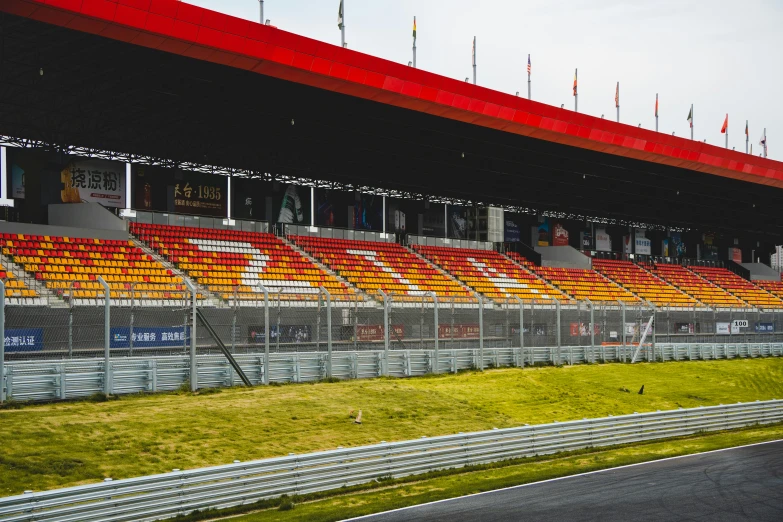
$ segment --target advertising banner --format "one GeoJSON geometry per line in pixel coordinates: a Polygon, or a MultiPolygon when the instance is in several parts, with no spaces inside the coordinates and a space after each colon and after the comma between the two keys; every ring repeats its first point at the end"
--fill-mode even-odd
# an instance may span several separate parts
{"type": "Polygon", "coordinates": [[[509,243],[514,242],[521,242],[521,230],[518,224],[512,219],[507,216],[506,215],[504,233],[505,238],[505,242],[509,243]]]}
{"type": "Polygon", "coordinates": [[[439,339],[473,339],[479,337],[479,325],[477,324],[457,324],[453,325],[443,324],[439,325],[439,339]]]}
{"type": "Polygon", "coordinates": [[[670,243],[669,239],[663,239],[662,242],[662,247],[661,251],[663,257],[670,257],[670,243]]]}
{"type": "MultiPolygon", "coordinates": [[[[590,331],[589,327],[590,323],[578,322],[571,322],[570,325],[570,334],[572,337],[585,336],[590,336],[590,331]]],[[[600,335],[600,325],[595,323],[594,327],[595,335],[600,335]]]]}
{"type": "Polygon", "coordinates": [[[356,193],[354,208],[354,220],[353,227],[357,230],[369,230],[382,231],[383,227],[383,196],[371,194],[360,193],[356,193]]]}
{"type": "Polygon", "coordinates": [[[537,246],[549,246],[550,244],[549,231],[550,233],[550,225],[549,218],[544,218],[542,222],[539,223],[538,227],[538,231],[537,246]]]}
{"type": "Polygon", "coordinates": [[[592,234],[590,230],[580,231],[580,243],[581,249],[586,250],[592,250],[592,234]]]}
{"type": "Polygon", "coordinates": [[[25,199],[25,172],[23,168],[16,164],[11,164],[11,198],[25,199]]]}
{"type": "Polygon", "coordinates": [[[469,231],[468,211],[465,207],[450,205],[447,207],[448,221],[447,225],[448,229],[448,237],[458,239],[467,239],[469,231]]]}
{"type": "Polygon", "coordinates": [[[5,353],[11,353],[38,351],[43,350],[43,328],[10,329],[6,328],[4,334],[5,353]]]}
{"type": "MultiPolygon", "coordinates": [[[[384,341],[384,329],[383,325],[378,324],[376,325],[356,325],[356,335],[358,341],[384,341]]],[[[404,325],[399,324],[397,325],[392,325],[390,333],[390,339],[401,339],[405,337],[404,325]]]]}
{"type": "Polygon", "coordinates": [[[595,247],[597,251],[601,251],[608,252],[612,251],[612,243],[611,238],[605,229],[596,229],[596,237],[595,235],[596,246],[595,247]]]}
{"type": "MultiPolygon", "coordinates": [[[[312,338],[310,325],[279,325],[270,325],[270,343],[278,341],[282,343],[303,343],[310,342],[312,338]]],[[[252,325],[248,327],[247,342],[251,344],[261,344],[265,343],[265,330],[264,325],[252,325]]]]}
{"type": "Polygon", "coordinates": [[[63,203],[79,203],[83,202],[98,203],[104,206],[123,208],[125,204],[125,175],[126,167],[124,163],[104,160],[88,159],[78,159],[70,162],[66,167],[61,170],[60,179],[63,185],[61,192],[61,199],[63,203]]]}
{"type": "Polygon", "coordinates": [[[282,189],[273,194],[273,209],[272,218],[276,223],[280,223],[302,225],[310,225],[310,187],[289,184],[282,187],[282,189]]]}
{"type": "Polygon", "coordinates": [[[637,236],[635,238],[635,253],[645,255],[651,255],[651,240],[645,237],[641,237],[637,236]]]}
{"type": "Polygon", "coordinates": [[[669,256],[684,257],[686,254],[686,247],[683,241],[680,233],[671,232],[670,237],[670,245],[669,249],[670,253],[669,256]]]}
{"type": "Polygon", "coordinates": [[[736,334],[740,333],[741,329],[738,325],[732,325],[728,322],[716,322],[716,335],[725,335],[736,334]]]}
{"type": "Polygon", "coordinates": [[[189,334],[189,328],[181,327],[134,327],[132,335],[129,327],[119,327],[111,328],[110,333],[110,348],[129,348],[132,337],[134,348],[142,348],[147,347],[151,348],[183,346],[185,342],[188,342],[189,334]]]}
{"type": "Polygon", "coordinates": [[[758,333],[774,333],[774,323],[756,323],[755,326],[755,332],[758,333]]]}
{"type": "Polygon", "coordinates": [[[556,223],[553,230],[553,246],[569,246],[569,234],[568,230],[563,227],[560,223],[556,223]]]}
{"type": "Polygon", "coordinates": [[[429,208],[426,209],[421,216],[421,235],[432,237],[444,237],[446,230],[445,214],[443,206],[439,204],[429,204],[429,208]]]}
{"type": "Polygon", "coordinates": [[[695,333],[695,325],[692,323],[675,323],[675,329],[674,333],[679,334],[691,334],[695,333]]]}
{"type": "Polygon", "coordinates": [[[742,263],[742,252],[740,248],[732,247],[734,248],[729,248],[728,257],[730,260],[736,263],[742,263]]]}

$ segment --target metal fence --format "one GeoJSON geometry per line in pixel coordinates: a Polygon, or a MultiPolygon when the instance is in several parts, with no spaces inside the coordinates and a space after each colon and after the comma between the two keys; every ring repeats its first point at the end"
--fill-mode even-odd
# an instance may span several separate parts
{"type": "MultiPolygon", "coordinates": [[[[511,300],[500,302],[480,297],[439,298],[434,295],[409,296],[379,293],[377,299],[354,295],[331,296],[323,287],[314,294],[270,293],[256,301],[233,299],[226,306],[210,307],[196,299],[201,314],[211,327],[211,332],[195,319],[193,294],[199,291],[192,287],[183,298],[165,307],[137,306],[134,300],[96,300],[96,306],[29,307],[0,305],[3,321],[0,375],[5,375],[0,391],[0,401],[9,396],[11,363],[47,360],[61,365],[70,361],[102,359],[103,367],[170,356],[189,357],[191,367],[196,364],[196,357],[226,354],[262,356],[262,364],[270,367],[269,354],[325,354],[326,377],[332,376],[334,353],[351,352],[347,357],[383,353],[380,375],[402,375],[416,373],[423,362],[388,355],[394,352],[431,354],[430,371],[441,373],[461,366],[441,361],[441,352],[476,353],[468,357],[478,369],[505,364],[515,357],[518,365],[537,363],[567,364],[630,360],[636,350],[643,361],[691,358],[683,348],[670,357],[660,345],[768,346],[783,342],[783,311],[688,309],[666,309],[610,303],[511,300]]],[[[110,392],[111,371],[105,381],[104,391],[110,392]]],[[[192,387],[202,384],[191,378],[192,387]]],[[[294,373],[280,369],[286,376],[294,373]]]]}
{"type": "Polygon", "coordinates": [[[0,499],[0,521],[101,521],[160,520],[201,510],[249,504],[258,500],[326,491],[388,478],[399,478],[433,471],[588,448],[640,442],[783,421],[783,400],[769,401],[657,412],[493,430],[347,448],[197,469],[122,480],[106,479],[100,483],[37,493],[30,492],[0,499]]]}

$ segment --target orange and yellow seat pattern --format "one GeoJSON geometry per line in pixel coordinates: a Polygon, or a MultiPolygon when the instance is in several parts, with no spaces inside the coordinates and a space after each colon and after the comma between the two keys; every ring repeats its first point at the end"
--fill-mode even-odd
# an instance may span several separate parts
{"type": "Polygon", "coordinates": [[[669,283],[694,297],[706,305],[719,308],[747,308],[748,304],[715,285],[701,278],[693,272],[679,265],[659,264],[650,267],[650,271],[669,283]]]}
{"type": "Polygon", "coordinates": [[[26,285],[25,282],[17,278],[16,275],[6,269],[7,268],[0,263],[0,278],[5,282],[5,296],[9,298],[32,298],[37,297],[37,293],[26,285]]]}
{"type": "Polygon", "coordinates": [[[618,285],[607,280],[593,270],[568,268],[561,268],[537,266],[532,268],[533,271],[558,288],[578,300],[589,299],[594,302],[613,302],[622,301],[628,303],[635,303],[641,300],[632,293],[618,285]]]}
{"type": "Polygon", "coordinates": [[[593,259],[593,269],[619,284],[649,302],[657,306],[689,307],[698,305],[697,300],[662,280],[654,276],[647,271],[632,262],[619,260],[593,259]]]}
{"type": "Polygon", "coordinates": [[[103,240],[91,238],[78,238],[13,234],[3,234],[3,252],[48,288],[62,296],[71,290],[73,299],[92,299],[104,297],[104,289],[98,281],[99,275],[109,284],[111,299],[181,299],[185,296],[182,278],[176,276],[128,240],[103,240]]]}
{"type": "Polygon", "coordinates": [[[360,289],[372,295],[382,291],[386,293],[412,297],[428,295],[431,291],[443,298],[451,298],[457,300],[468,300],[471,296],[470,291],[455,281],[445,276],[434,267],[416,256],[400,245],[393,243],[300,236],[290,236],[289,239],[360,289]]]}
{"type": "Polygon", "coordinates": [[[724,268],[710,267],[691,266],[690,269],[697,274],[727,291],[748,303],[754,306],[762,308],[783,308],[783,301],[779,298],[764,290],[758,287],[751,282],[724,268]]]}
{"type": "Polygon", "coordinates": [[[264,298],[260,286],[264,286],[273,294],[270,298],[289,300],[317,300],[321,285],[337,299],[353,295],[355,291],[318,267],[273,234],[230,230],[222,230],[133,223],[131,229],[134,234],[208,290],[228,300],[236,295],[239,299],[258,300],[264,298]]]}
{"type": "Polygon", "coordinates": [[[779,298],[783,299],[783,282],[779,281],[765,280],[757,280],[753,283],[779,298]]]}
{"type": "Polygon", "coordinates": [[[557,299],[568,302],[568,297],[558,290],[530,273],[499,253],[494,251],[414,245],[413,248],[422,254],[425,258],[438,265],[468,286],[490,298],[497,300],[505,300],[515,296],[527,301],[546,299],[557,299]]]}

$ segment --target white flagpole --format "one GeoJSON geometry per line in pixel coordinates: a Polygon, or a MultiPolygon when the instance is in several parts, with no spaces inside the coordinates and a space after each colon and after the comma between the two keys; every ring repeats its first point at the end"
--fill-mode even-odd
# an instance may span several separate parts
{"type": "Polygon", "coordinates": [[[767,145],[766,128],[764,128],[764,139],[763,150],[764,158],[767,158],[767,145]]]}
{"type": "Polygon", "coordinates": [[[619,92],[619,82],[618,80],[616,89],[616,93],[617,101],[616,99],[617,119],[618,124],[620,121],[620,113],[619,92]]]}
{"type": "Polygon", "coordinates": [[[749,141],[749,135],[748,120],[746,120],[746,154],[748,153],[749,141]]]}
{"type": "Polygon", "coordinates": [[[694,135],[694,127],[693,122],[694,120],[693,105],[692,103],[691,110],[691,120],[690,125],[691,129],[691,138],[693,141],[694,135]]]}
{"type": "Polygon", "coordinates": [[[655,120],[655,129],[657,133],[658,131],[658,93],[656,93],[656,101],[655,120]]]}
{"type": "Polygon", "coordinates": [[[531,64],[530,59],[530,53],[528,56],[528,98],[530,101],[531,97],[531,73],[530,68],[531,64]]]}
{"type": "Polygon", "coordinates": [[[473,48],[473,84],[476,85],[477,81],[477,63],[476,56],[477,52],[476,47],[476,38],[474,35],[473,48]]]}
{"type": "MultiPolygon", "coordinates": [[[[417,51],[416,44],[416,38],[414,35],[413,44],[413,67],[416,68],[416,49],[417,51]]],[[[414,15],[414,29],[416,29],[416,18],[414,15]]]]}
{"type": "Polygon", "coordinates": [[[726,117],[726,130],[725,135],[726,133],[725,140],[725,148],[728,149],[728,138],[729,134],[728,121],[728,114],[726,117]]]}
{"type": "Polygon", "coordinates": [[[345,48],[345,15],[344,0],[341,0],[342,14],[341,38],[341,47],[345,48]]]}
{"type": "Polygon", "coordinates": [[[575,83],[575,87],[576,87],[574,95],[575,101],[575,112],[578,112],[578,69],[575,69],[575,80],[574,78],[575,83]]]}
{"type": "Polygon", "coordinates": [[[263,26],[264,22],[264,0],[259,0],[260,6],[260,22],[263,26]]]}

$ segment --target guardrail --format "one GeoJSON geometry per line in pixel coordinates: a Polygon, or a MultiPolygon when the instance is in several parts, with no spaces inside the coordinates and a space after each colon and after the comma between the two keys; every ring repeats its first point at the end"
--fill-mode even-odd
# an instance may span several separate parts
{"type": "Polygon", "coordinates": [[[30,521],[120,521],[159,520],[210,508],[223,508],[286,495],[296,495],[329,490],[369,482],[386,477],[396,478],[439,470],[580,449],[646,441],[783,421],[783,400],[704,407],[511,428],[436,437],[297,455],[113,481],[36,493],[29,493],[0,499],[0,520],[17,522],[30,521]]]}
{"type": "MultiPolygon", "coordinates": [[[[14,362],[5,363],[7,397],[18,401],[35,401],[83,398],[104,391],[104,359],[69,359],[14,362]]],[[[518,367],[531,364],[574,364],[629,361],[635,347],[629,346],[603,346],[500,348],[439,350],[437,365],[438,373],[454,373],[462,370],[493,367],[518,367]]],[[[124,394],[175,390],[190,379],[191,366],[189,355],[149,357],[124,357],[109,360],[111,394],[124,394]]],[[[364,350],[360,351],[332,351],[331,376],[341,379],[373,378],[383,375],[384,366],[388,367],[388,375],[395,377],[419,376],[433,373],[436,359],[434,350],[364,350]]],[[[705,343],[659,344],[652,355],[652,346],[643,347],[645,360],[670,361],[768,357],[783,356],[783,343],[748,343],[726,344],[705,343]]],[[[328,352],[270,353],[269,382],[313,382],[327,378],[328,352]]],[[[226,359],[219,354],[197,356],[199,388],[242,385],[242,381],[226,359]]],[[[264,353],[252,354],[235,354],[234,358],[254,386],[264,382],[264,353]]]]}

